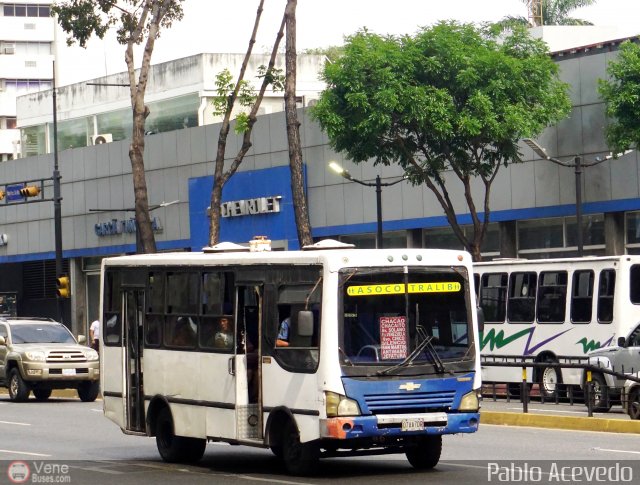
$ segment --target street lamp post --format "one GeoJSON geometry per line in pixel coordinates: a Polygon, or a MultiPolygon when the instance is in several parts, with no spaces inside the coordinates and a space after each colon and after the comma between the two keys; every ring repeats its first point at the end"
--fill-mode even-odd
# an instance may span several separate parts
{"type": "Polygon", "coordinates": [[[539,156],[543,159],[550,161],[558,165],[575,169],[576,216],[576,239],[577,253],[579,257],[583,256],[582,208],[582,198],[581,181],[583,168],[597,165],[607,160],[621,156],[631,152],[633,150],[626,150],[625,152],[614,155],[610,154],[603,157],[597,157],[594,162],[584,163],[582,157],[575,155],[573,163],[561,161],[548,155],[545,148],[540,145],[534,140],[526,137],[523,142],[528,146],[539,156]]]}
{"type": "MultiPolygon", "coordinates": [[[[61,204],[61,189],[60,184],[61,176],[59,170],[58,145],[57,118],[56,76],[55,75],[55,59],[53,65],[52,90],[53,112],[53,153],[54,159],[53,182],[53,190],[54,194],[53,198],[54,210],[54,237],[55,255],[56,281],[63,276],[62,239],[61,204]]],[[[64,323],[63,316],[63,297],[57,296],[57,304],[58,318],[60,322],[64,323]]]]}
{"type": "Polygon", "coordinates": [[[380,175],[376,175],[375,182],[373,183],[362,181],[351,176],[348,170],[345,169],[335,162],[330,162],[329,167],[335,172],[347,180],[357,183],[364,186],[375,187],[376,193],[376,212],[377,220],[376,247],[379,249],[383,248],[383,232],[382,209],[382,186],[391,186],[406,180],[406,176],[392,182],[382,182],[380,175]]]}

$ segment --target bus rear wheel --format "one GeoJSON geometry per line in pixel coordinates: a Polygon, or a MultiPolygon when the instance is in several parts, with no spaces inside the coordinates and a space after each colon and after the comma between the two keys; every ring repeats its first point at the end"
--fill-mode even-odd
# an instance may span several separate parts
{"type": "MultiPolygon", "coordinates": [[[[550,367],[544,367],[540,370],[539,379],[540,395],[546,400],[555,400],[559,393],[559,386],[562,381],[559,368],[548,366],[550,367]]],[[[544,362],[551,363],[557,363],[557,360],[548,357],[544,362]]]]}
{"type": "Polygon", "coordinates": [[[159,453],[164,461],[172,463],[194,463],[200,460],[204,453],[206,445],[206,440],[202,439],[177,436],[174,433],[174,426],[170,410],[165,408],[160,411],[157,419],[156,428],[156,443],[159,453]]]}
{"type": "Polygon", "coordinates": [[[293,475],[311,475],[317,470],[319,458],[319,448],[316,442],[301,443],[299,432],[295,423],[290,419],[285,426],[283,435],[282,456],[285,466],[288,472],[293,475]]]}
{"type": "Polygon", "coordinates": [[[431,469],[435,467],[439,461],[441,455],[442,445],[442,436],[440,435],[426,436],[420,443],[407,449],[405,453],[409,462],[415,469],[424,470],[431,469]]]}

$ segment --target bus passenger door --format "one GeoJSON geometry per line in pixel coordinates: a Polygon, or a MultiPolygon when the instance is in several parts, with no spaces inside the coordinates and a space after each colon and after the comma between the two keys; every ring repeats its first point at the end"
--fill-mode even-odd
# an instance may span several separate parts
{"type": "Polygon", "coordinates": [[[262,317],[263,287],[259,285],[243,285],[237,287],[236,338],[235,372],[236,382],[236,408],[237,440],[262,440],[262,409],[260,395],[260,332],[262,317]]]}
{"type": "Polygon", "coordinates": [[[124,289],[124,298],[123,340],[125,376],[124,382],[125,388],[123,393],[125,400],[125,424],[126,430],[134,432],[145,432],[143,374],[143,363],[142,359],[143,349],[142,329],[144,302],[144,291],[140,289],[124,289]]]}

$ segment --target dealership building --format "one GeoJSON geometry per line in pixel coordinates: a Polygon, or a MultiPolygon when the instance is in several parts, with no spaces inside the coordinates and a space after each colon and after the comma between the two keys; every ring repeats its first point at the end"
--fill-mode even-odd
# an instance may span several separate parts
{"type": "MultiPolygon", "coordinates": [[[[58,156],[61,175],[63,254],[65,270],[71,275],[72,298],[66,302],[65,318],[79,334],[98,315],[100,259],[136,251],[133,190],[125,117],[126,97],[108,90],[118,76],[63,88],[59,93],[61,147],[58,156]]],[[[160,251],[198,251],[208,244],[208,215],[219,126],[211,116],[207,98],[213,95],[203,72],[213,62],[205,54],[154,66],[158,77],[148,103],[163,106],[146,140],[145,165],[149,197],[157,244],[160,251]]],[[[43,190],[38,198],[5,197],[0,203],[0,294],[15,295],[17,313],[56,316],[54,230],[51,175],[55,160],[51,151],[51,91],[22,96],[18,101],[18,121],[26,157],[0,163],[0,191],[31,181],[42,181],[43,190]]],[[[541,258],[577,255],[575,170],[540,159],[525,143],[520,144],[524,162],[502,167],[492,187],[490,227],[482,251],[486,259],[501,257],[541,258]]],[[[354,243],[359,247],[375,247],[376,222],[376,189],[346,180],[327,168],[332,160],[347,168],[353,177],[372,184],[379,174],[383,183],[399,180],[403,173],[395,167],[374,167],[372,163],[355,165],[331,149],[326,136],[307,111],[322,88],[316,77],[321,61],[310,59],[305,82],[298,85],[300,128],[310,220],[314,239],[333,238],[354,243]]],[[[245,243],[256,235],[267,235],[275,249],[298,249],[291,193],[287,138],[281,95],[274,95],[253,129],[251,150],[224,189],[221,240],[245,243]]],[[[605,107],[597,92],[597,80],[606,77],[607,64],[616,58],[622,38],[554,51],[552,57],[560,66],[561,79],[570,84],[571,116],[544,131],[537,140],[551,156],[570,163],[579,155],[585,165],[609,153],[604,134],[606,124],[605,107]]],[[[581,178],[584,255],[640,253],[640,166],[636,152],[585,168],[581,178]]],[[[382,189],[382,213],[385,247],[439,247],[460,248],[434,195],[426,188],[403,181],[382,189]]],[[[444,174],[461,223],[471,224],[461,186],[452,174],[444,174]]],[[[233,160],[241,143],[240,136],[229,136],[226,159],[233,160]]]]}

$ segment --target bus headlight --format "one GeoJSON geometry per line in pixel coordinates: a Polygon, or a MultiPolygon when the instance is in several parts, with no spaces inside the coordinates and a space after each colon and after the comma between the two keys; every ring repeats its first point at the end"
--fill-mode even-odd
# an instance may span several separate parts
{"type": "Polygon", "coordinates": [[[44,362],[45,360],[45,353],[41,351],[26,351],[25,354],[26,358],[31,361],[37,361],[44,362]]]}
{"type": "Polygon", "coordinates": [[[479,401],[478,396],[475,390],[468,393],[462,397],[459,408],[459,411],[477,412],[479,408],[479,401]]]}
{"type": "Polygon", "coordinates": [[[333,392],[325,391],[326,411],[327,417],[350,416],[356,416],[360,415],[360,410],[357,402],[342,395],[333,392]]]}

